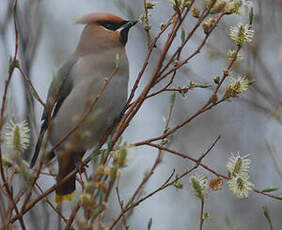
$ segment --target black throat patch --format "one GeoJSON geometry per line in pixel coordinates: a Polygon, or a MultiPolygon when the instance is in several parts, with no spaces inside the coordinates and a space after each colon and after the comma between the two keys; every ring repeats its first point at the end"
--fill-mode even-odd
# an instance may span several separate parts
{"type": "Polygon", "coordinates": [[[130,28],[128,27],[127,27],[123,29],[120,33],[119,39],[121,43],[125,46],[127,42],[128,38],[128,33],[130,28]]]}

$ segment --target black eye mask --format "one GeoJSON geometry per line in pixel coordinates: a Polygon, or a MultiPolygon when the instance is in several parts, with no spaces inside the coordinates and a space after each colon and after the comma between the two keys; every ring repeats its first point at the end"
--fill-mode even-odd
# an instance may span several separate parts
{"type": "Polygon", "coordinates": [[[104,27],[105,28],[109,30],[114,31],[118,29],[123,25],[127,23],[129,21],[124,21],[120,23],[115,22],[111,21],[98,21],[97,23],[104,27]]]}

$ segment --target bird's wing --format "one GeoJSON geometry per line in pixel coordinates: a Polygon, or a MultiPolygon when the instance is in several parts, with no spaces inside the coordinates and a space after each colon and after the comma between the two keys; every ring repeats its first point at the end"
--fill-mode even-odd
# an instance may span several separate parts
{"type": "Polygon", "coordinates": [[[40,132],[35,149],[30,165],[31,169],[33,167],[37,159],[39,154],[42,141],[45,133],[48,127],[49,115],[52,119],[55,117],[64,101],[72,90],[73,86],[73,82],[70,76],[73,67],[79,58],[73,55],[68,61],[64,63],[58,71],[53,80],[50,86],[48,93],[46,105],[43,112],[41,119],[43,121],[40,132]]]}

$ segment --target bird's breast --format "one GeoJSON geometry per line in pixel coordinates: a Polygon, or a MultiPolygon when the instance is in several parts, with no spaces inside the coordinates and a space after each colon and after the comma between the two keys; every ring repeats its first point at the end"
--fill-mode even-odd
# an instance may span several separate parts
{"type": "Polygon", "coordinates": [[[106,50],[102,52],[87,55],[79,58],[76,64],[73,69],[73,76],[75,77],[74,81],[79,81],[81,80],[76,78],[102,78],[104,79],[109,77],[115,69],[118,61],[118,70],[119,76],[123,78],[123,77],[128,78],[128,60],[124,49],[120,50],[121,49],[114,49],[110,50],[106,50]]]}
{"type": "Polygon", "coordinates": [[[55,143],[61,139],[66,133],[77,125],[77,122],[90,107],[95,100],[97,101],[91,111],[88,115],[86,120],[82,123],[81,128],[75,135],[70,136],[64,146],[68,145],[75,140],[76,137],[80,140],[75,142],[79,151],[85,151],[96,144],[105,133],[112,125],[114,121],[119,117],[127,101],[128,85],[128,80],[129,76],[127,63],[127,59],[122,61],[120,67],[109,83],[106,88],[103,89],[105,83],[105,79],[109,78],[114,69],[114,65],[108,64],[98,58],[94,59],[90,56],[78,61],[71,74],[74,83],[72,91],[65,100],[53,121],[53,128],[51,136],[52,143],[55,143]],[[99,98],[98,96],[99,92],[103,94],[99,98]]]}

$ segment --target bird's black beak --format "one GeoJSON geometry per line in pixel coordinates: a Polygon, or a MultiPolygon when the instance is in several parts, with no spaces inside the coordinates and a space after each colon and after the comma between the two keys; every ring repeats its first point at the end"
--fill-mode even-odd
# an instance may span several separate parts
{"type": "Polygon", "coordinates": [[[138,21],[129,21],[125,24],[125,28],[128,28],[129,29],[138,23],[138,21]]]}
{"type": "Polygon", "coordinates": [[[138,21],[135,21],[131,20],[129,21],[125,24],[122,27],[121,32],[120,30],[120,35],[119,39],[121,43],[125,46],[127,42],[128,38],[128,35],[129,29],[138,23],[138,21]]]}

